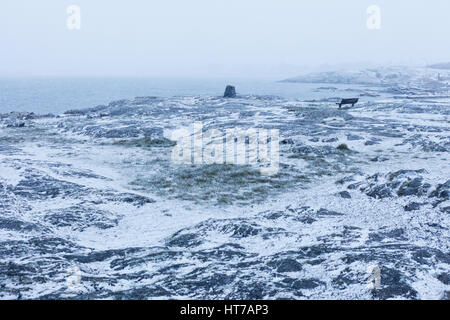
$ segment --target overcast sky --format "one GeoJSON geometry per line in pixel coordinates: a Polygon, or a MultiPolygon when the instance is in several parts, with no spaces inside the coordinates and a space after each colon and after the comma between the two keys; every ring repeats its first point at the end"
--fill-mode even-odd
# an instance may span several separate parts
{"type": "Polygon", "coordinates": [[[152,76],[209,77],[232,76],[253,77],[266,76],[281,77],[294,76],[305,70],[331,68],[346,66],[391,64],[420,65],[437,62],[450,61],[450,0],[316,0],[312,1],[294,0],[73,0],[1,0],[0,5],[0,76],[152,76]],[[81,30],[68,30],[66,23],[68,16],[66,10],[69,5],[78,5],[81,10],[81,30]],[[381,8],[381,30],[367,29],[367,7],[374,4],[381,8]]]}

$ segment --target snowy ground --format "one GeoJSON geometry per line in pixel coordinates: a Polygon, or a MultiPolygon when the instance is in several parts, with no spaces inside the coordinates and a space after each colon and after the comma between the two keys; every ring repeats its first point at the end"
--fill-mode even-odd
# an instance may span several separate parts
{"type": "MultiPolygon", "coordinates": [[[[191,298],[224,299],[450,299],[450,218],[450,101],[441,93],[411,100],[407,91],[396,98],[362,101],[353,108],[339,110],[332,102],[288,101],[277,97],[243,96],[233,99],[212,97],[140,98],[130,101],[116,101],[107,106],[70,112],[60,116],[40,116],[32,114],[0,114],[0,299],[50,299],[54,298],[119,299],[191,298]],[[173,143],[164,137],[163,131],[202,121],[205,129],[254,128],[280,129],[280,172],[273,176],[263,176],[252,166],[222,165],[177,165],[169,160],[173,143]],[[381,288],[374,290],[367,287],[370,265],[381,268],[381,288]]],[[[372,88],[369,92],[380,91],[384,88],[372,88]]]]}

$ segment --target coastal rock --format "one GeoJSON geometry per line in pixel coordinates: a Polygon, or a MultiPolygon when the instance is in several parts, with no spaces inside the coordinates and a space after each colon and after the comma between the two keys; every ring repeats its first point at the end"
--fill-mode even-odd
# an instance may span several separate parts
{"type": "Polygon", "coordinates": [[[302,268],[301,264],[296,261],[296,260],[288,258],[287,258],[283,260],[282,260],[277,263],[276,262],[277,267],[277,271],[281,273],[290,272],[297,272],[302,270],[302,268]]]}
{"type": "Polygon", "coordinates": [[[419,210],[421,206],[421,204],[419,203],[413,202],[409,204],[404,207],[405,211],[412,211],[419,210]]]}
{"type": "Polygon", "coordinates": [[[224,93],[224,98],[232,98],[236,97],[236,94],[235,87],[230,85],[227,85],[227,86],[224,93]]]}
{"type": "Polygon", "coordinates": [[[351,196],[349,192],[347,191],[343,191],[339,193],[340,197],[347,199],[351,199],[351,196]]]}
{"type": "Polygon", "coordinates": [[[432,184],[424,183],[424,178],[421,176],[427,172],[423,169],[418,170],[401,170],[389,173],[385,175],[381,174],[377,174],[367,177],[365,182],[360,182],[348,186],[347,188],[352,189],[359,188],[359,190],[365,193],[372,198],[379,199],[391,197],[395,195],[402,197],[407,196],[426,196],[432,184]]]}
{"type": "Polygon", "coordinates": [[[431,192],[430,197],[435,197],[444,199],[448,200],[450,195],[450,180],[448,180],[443,184],[439,184],[436,188],[436,189],[431,192]]]}

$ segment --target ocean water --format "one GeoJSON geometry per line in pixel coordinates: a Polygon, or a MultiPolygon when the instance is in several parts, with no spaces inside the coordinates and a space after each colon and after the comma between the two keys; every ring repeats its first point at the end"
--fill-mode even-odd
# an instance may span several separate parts
{"type": "Polygon", "coordinates": [[[227,84],[235,85],[239,95],[272,95],[295,99],[319,99],[336,96],[347,97],[354,97],[349,90],[363,87],[352,85],[331,85],[338,90],[325,91],[316,89],[322,87],[330,87],[330,84],[282,83],[274,79],[210,79],[154,78],[8,78],[2,78],[0,82],[0,113],[15,111],[24,111],[42,114],[50,113],[58,114],[70,109],[86,108],[108,103],[115,100],[124,99],[129,99],[140,96],[172,97],[177,96],[219,96],[223,94],[225,88],[227,84]]]}

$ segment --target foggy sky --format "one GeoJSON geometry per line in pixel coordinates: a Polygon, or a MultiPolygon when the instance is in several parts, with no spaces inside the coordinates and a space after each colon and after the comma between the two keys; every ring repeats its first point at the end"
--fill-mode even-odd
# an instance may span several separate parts
{"type": "Polygon", "coordinates": [[[291,0],[134,0],[121,1],[101,0],[2,0],[0,4],[0,76],[149,76],[218,77],[222,76],[253,77],[263,76],[280,77],[294,76],[306,70],[333,68],[345,66],[363,66],[389,64],[416,65],[450,61],[450,0],[341,0],[317,0],[313,1],[291,0]],[[78,5],[81,9],[81,29],[69,31],[66,25],[67,15],[66,10],[69,5],[78,5]],[[381,10],[381,30],[369,30],[366,25],[368,5],[377,4],[381,10]]]}

